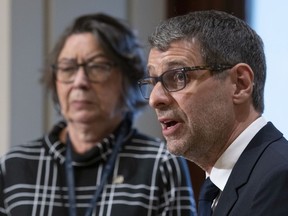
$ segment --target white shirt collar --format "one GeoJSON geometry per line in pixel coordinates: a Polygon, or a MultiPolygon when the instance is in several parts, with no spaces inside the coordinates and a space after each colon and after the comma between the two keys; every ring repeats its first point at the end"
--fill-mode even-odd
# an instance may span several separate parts
{"type": "Polygon", "coordinates": [[[216,162],[211,171],[210,176],[211,181],[212,181],[222,192],[227,182],[232,170],[238,159],[246,147],[249,143],[262,127],[264,127],[267,123],[267,121],[263,118],[265,117],[259,117],[246,128],[233,142],[225,151],[216,162]]]}

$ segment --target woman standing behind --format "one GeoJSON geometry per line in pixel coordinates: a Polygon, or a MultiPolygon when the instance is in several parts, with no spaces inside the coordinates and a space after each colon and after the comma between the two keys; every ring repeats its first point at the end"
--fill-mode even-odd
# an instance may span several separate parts
{"type": "Polygon", "coordinates": [[[145,63],[140,45],[132,30],[119,20],[104,14],[89,14],[77,18],[71,26],[67,28],[57,44],[51,56],[50,68],[44,73],[44,82],[52,94],[55,104],[59,109],[64,120],[56,124],[50,132],[42,138],[27,144],[16,147],[1,159],[0,180],[0,215],[27,216],[51,215],[55,216],[76,215],[138,216],[159,215],[195,215],[195,205],[187,167],[183,159],[174,157],[166,151],[164,143],[154,138],[142,134],[133,128],[132,124],[136,114],[146,105],[138,91],[137,81],[144,76],[145,63]]]}

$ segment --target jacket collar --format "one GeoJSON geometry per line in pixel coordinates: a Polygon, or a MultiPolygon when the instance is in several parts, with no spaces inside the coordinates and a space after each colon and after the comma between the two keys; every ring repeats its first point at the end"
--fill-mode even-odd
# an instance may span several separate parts
{"type": "Polygon", "coordinates": [[[215,209],[213,216],[227,215],[232,208],[236,202],[238,198],[237,191],[247,183],[250,175],[253,170],[253,168],[259,158],[265,149],[274,141],[284,136],[283,134],[277,130],[271,122],[268,122],[267,125],[262,128],[255,136],[248,145],[237,161],[233,169],[226,185],[222,193],[216,208],[215,209]]]}

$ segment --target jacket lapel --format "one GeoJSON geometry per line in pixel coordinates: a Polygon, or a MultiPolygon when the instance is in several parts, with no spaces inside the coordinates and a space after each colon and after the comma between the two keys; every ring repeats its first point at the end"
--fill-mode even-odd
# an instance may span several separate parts
{"type": "Polygon", "coordinates": [[[254,166],[257,161],[266,147],[276,140],[283,136],[274,126],[270,121],[258,132],[248,145],[238,160],[233,169],[226,185],[222,193],[216,208],[213,215],[218,216],[228,215],[232,209],[236,202],[238,198],[237,191],[247,183],[254,166]]]}

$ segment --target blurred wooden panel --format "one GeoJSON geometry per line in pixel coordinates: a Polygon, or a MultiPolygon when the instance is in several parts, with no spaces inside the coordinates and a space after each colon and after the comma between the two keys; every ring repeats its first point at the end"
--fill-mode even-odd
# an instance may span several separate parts
{"type": "Polygon", "coordinates": [[[245,20],[245,0],[167,0],[167,17],[171,17],[187,13],[187,12],[199,10],[208,10],[213,9],[218,10],[225,11],[234,15],[244,20],[245,20]]]}

